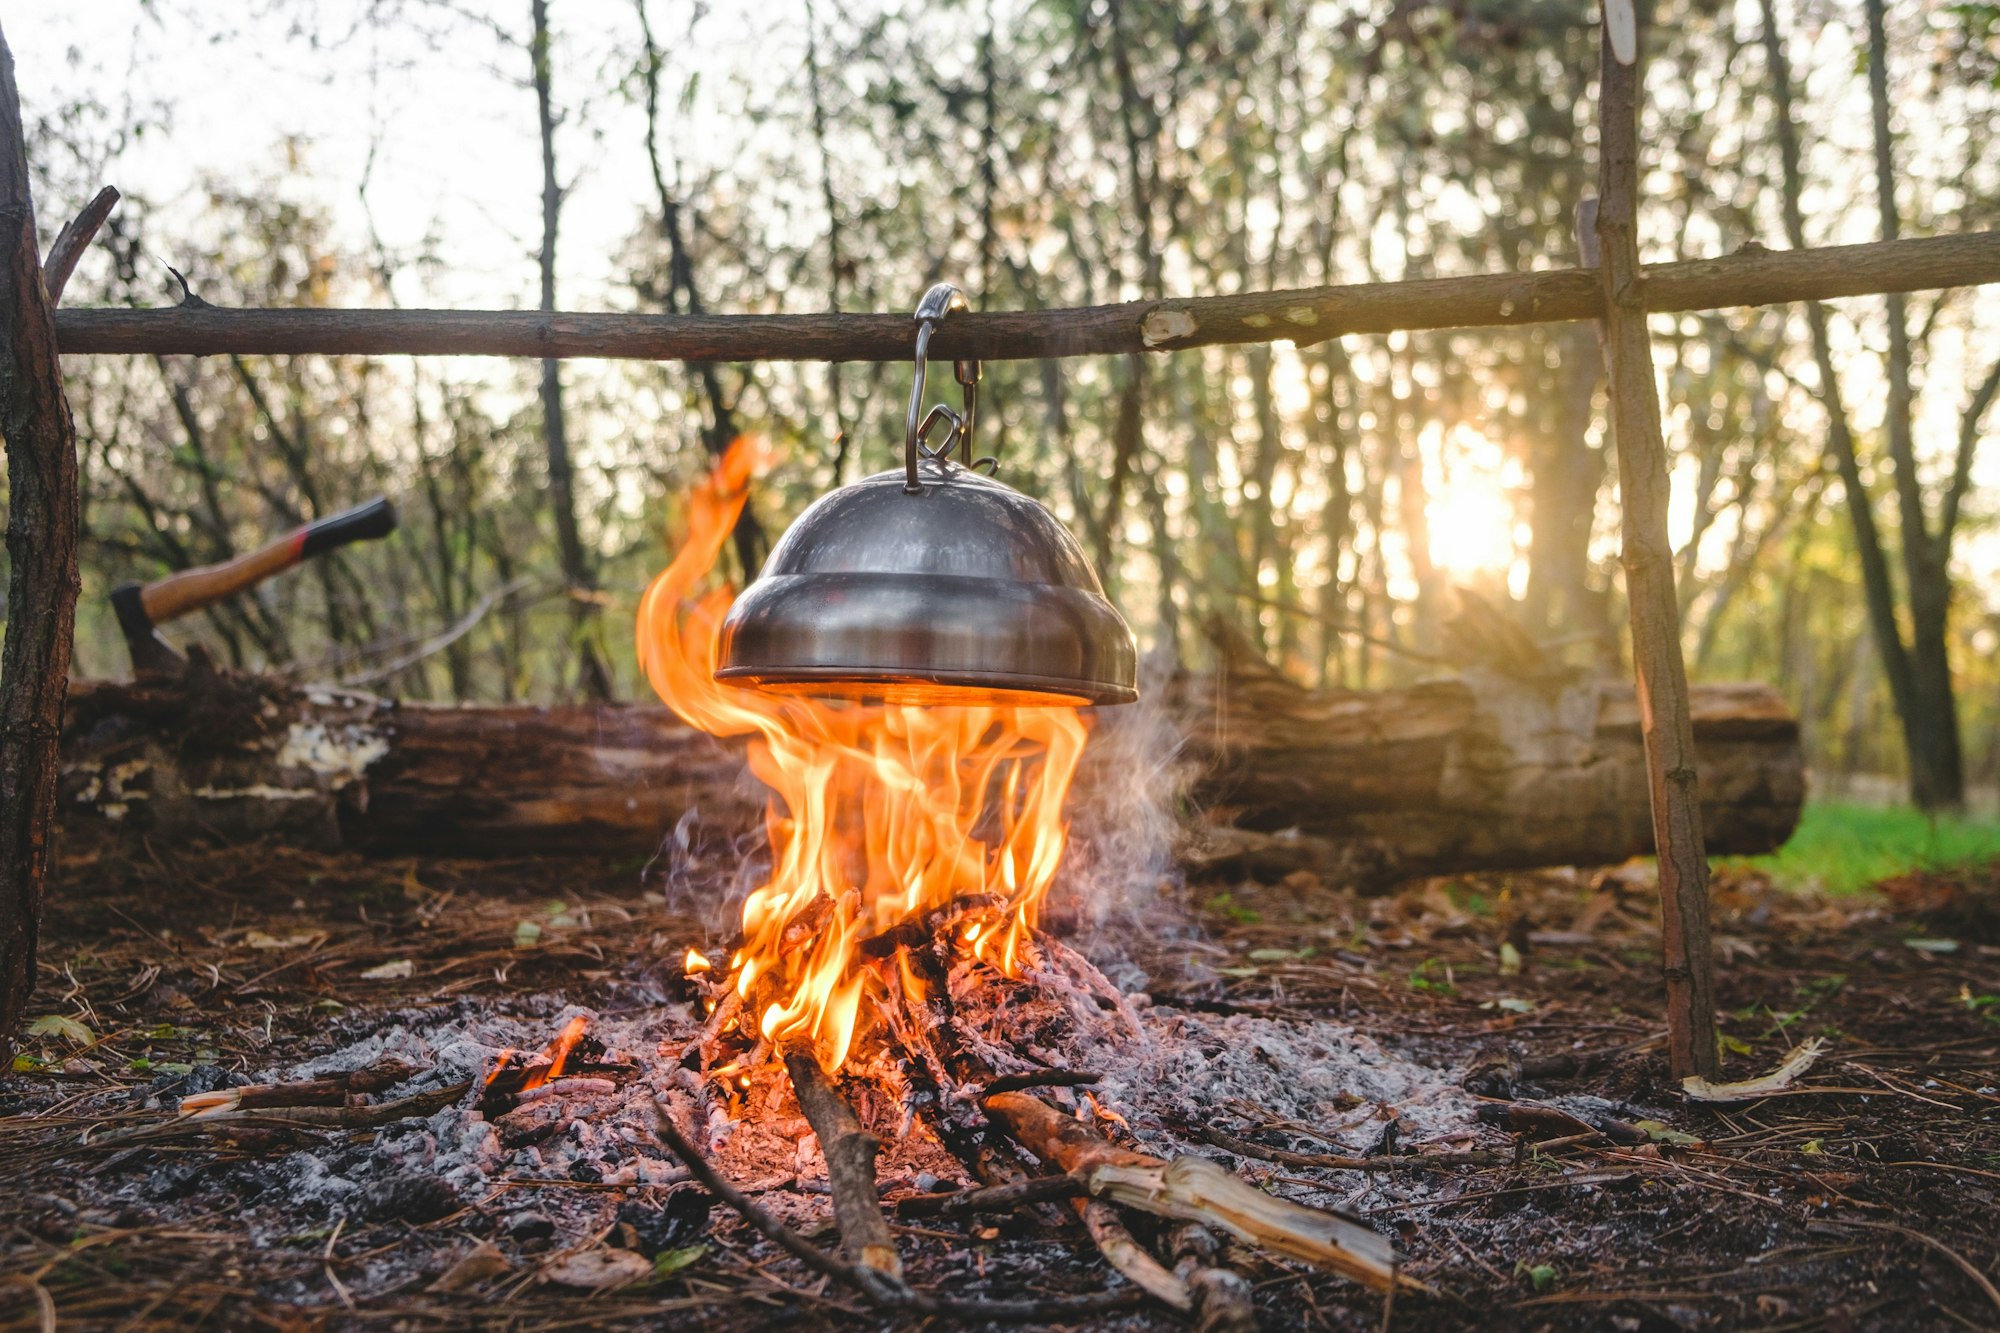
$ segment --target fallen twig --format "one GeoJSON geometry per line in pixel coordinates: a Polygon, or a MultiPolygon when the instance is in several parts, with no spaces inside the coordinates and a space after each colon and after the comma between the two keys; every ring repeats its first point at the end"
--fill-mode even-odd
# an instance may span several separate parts
{"type": "Polygon", "coordinates": [[[1261,1145],[1207,1125],[1190,1126],[1191,1132],[1205,1141],[1238,1155],[1288,1165],[1368,1172],[1392,1172],[1400,1170],[1490,1166],[1512,1164],[1517,1158],[1511,1150],[1498,1149],[1429,1154],[1351,1156],[1300,1152],[1261,1145]]]}
{"type": "Polygon", "coordinates": [[[1692,1100],[1707,1102],[1741,1102],[1788,1090],[1796,1080],[1810,1069],[1823,1051],[1825,1044],[1821,1038],[1811,1038],[1791,1049],[1775,1070],[1761,1077],[1739,1082],[1713,1082],[1695,1074],[1683,1079],[1683,1091],[1692,1100]]]}

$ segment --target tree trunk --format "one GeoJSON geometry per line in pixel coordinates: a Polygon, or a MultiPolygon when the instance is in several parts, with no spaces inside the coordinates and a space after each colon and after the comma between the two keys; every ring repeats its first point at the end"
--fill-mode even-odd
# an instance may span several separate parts
{"type": "MultiPolygon", "coordinates": [[[[307,690],[197,666],[179,686],[79,683],[70,708],[61,802],[72,837],[275,837],[390,854],[492,856],[579,853],[657,854],[683,816],[698,809],[701,827],[730,840],[760,828],[766,791],[749,776],[738,747],[693,731],[660,707],[400,705],[364,694],[307,690]]],[[[1208,818],[1182,849],[1197,870],[1274,877],[1306,867],[1334,881],[1378,888],[1408,875],[1623,860],[1652,848],[1638,710],[1630,686],[1594,679],[1524,683],[1483,671],[1383,693],[1313,692],[1258,669],[1175,680],[1155,694],[1182,737],[1178,773],[1160,778],[1161,788],[1184,782],[1208,818]]],[[[1770,851],[1795,827],[1805,785],[1797,725],[1774,690],[1759,686],[1706,686],[1694,691],[1694,726],[1714,847],[1736,855],[1770,851]]],[[[1131,748],[1111,733],[1149,720],[1142,710],[1104,710],[1078,779],[1075,813],[1079,835],[1131,821],[1131,748]]]]}
{"type": "Polygon", "coordinates": [[[0,35],[0,248],[0,433],[4,433],[9,481],[7,545],[11,561],[4,646],[0,648],[0,1077],[12,1067],[12,1043],[35,985],[39,925],[55,820],[59,742],[72,649],[78,577],[78,479],[73,420],[63,391],[52,300],[44,286],[12,54],[0,35]]]}
{"type": "MultiPolygon", "coordinates": [[[[1913,428],[1912,356],[1904,295],[1893,292],[1886,297],[1888,398],[1885,421],[1894,474],[1911,625],[1910,708],[1903,721],[1910,762],[1913,801],[1924,810],[1956,810],[1964,805],[1964,776],[1958,716],[1947,647],[1951,593],[1948,532],[1932,533],[1914,451],[1913,428]]],[[[1889,53],[1882,0],[1866,0],[1869,35],[1869,77],[1881,239],[1894,242],[1900,235],[1888,85],[1889,53]]]]}
{"type": "MultiPolygon", "coordinates": [[[[587,697],[607,700],[612,694],[610,674],[598,645],[599,619],[595,600],[587,595],[595,589],[594,573],[580,536],[563,405],[560,361],[552,358],[541,362],[540,391],[550,495],[563,575],[572,595],[571,606],[579,686],[587,697]]],[[[542,241],[539,253],[541,312],[556,311],[556,248],[563,192],[557,178],[554,139],[556,121],[552,105],[548,0],[531,0],[532,34],[529,45],[537,104],[542,173],[542,241]]]]}

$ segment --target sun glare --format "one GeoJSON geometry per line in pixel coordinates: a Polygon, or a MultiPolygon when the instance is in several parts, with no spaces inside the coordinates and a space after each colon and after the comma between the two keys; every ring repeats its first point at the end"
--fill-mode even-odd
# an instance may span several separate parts
{"type": "Polygon", "coordinates": [[[1429,497],[1426,508],[1431,558],[1437,567],[1460,576],[1505,570],[1513,560],[1515,516],[1508,497],[1497,478],[1488,473],[1460,471],[1447,487],[1429,497]]]}

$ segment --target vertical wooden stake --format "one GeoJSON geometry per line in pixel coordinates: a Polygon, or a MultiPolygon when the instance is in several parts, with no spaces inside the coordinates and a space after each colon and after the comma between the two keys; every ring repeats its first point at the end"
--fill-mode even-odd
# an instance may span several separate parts
{"type": "Polygon", "coordinates": [[[11,564],[4,646],[0,646],[0,1077],[10,1070],[13,1039],[35,984],[38,935],[55,811],[58,744],[69,670],[79,578],[77,561],[78,485],[73,423],[62,389],[52,301],[44,285],[12,56],[0,35],[0,432],[4,437],[10,483],[6,538],[11,564]]]}
{"type": "Polygon", "coordinates": [[[1668,523],[1669,474],[1644,304],[1636,234],[1638,186],[1638,110],[1642,68],[1634,32],[1634,0],[1606,0],[1601,49],[1599,205],[1595,228],[1603,259],[1598,272],[1605,296],[1605,346],[1621,493],[1622,552],[1659,871],[1670,1058],[1674,1077],[1718,1074],[1714,1013],[1714,978],[1708,903],[1708,869],[1703,838],[1694,747],[1668,523]]]}

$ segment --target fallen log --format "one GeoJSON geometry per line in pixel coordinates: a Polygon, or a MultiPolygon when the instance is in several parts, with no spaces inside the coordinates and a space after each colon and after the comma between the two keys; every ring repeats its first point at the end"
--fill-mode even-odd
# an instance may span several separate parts
{"type": "MultiPolygon", "coordinates": [[[[659,853],[691,810],[709,835],[733,838],[760,829],[766,792],[748,773],[738,747],[690,729],[664,709],[631,705],[421,705],[197,667],[178,683],[78,682],[71,691],[63,742],[60,809],[71,848],[117,832],[241,840],[266,835],[387,855],[478,856],[659,853]]],[[[1379,886],[1407,876],[1541,865],[1613,863],[1650,850],[1651,829],[1637,711],[1629,685],[1587,678],[1528,683],[1477,670],[1401,689],[1367,693],[1312,693],[1270,675],[1184,676],[1153,692],[1183,741],[1176,765],[1203,817],[1186,838],[1185,859],[1198,870],[1271,879],[1305,867],[1337,882],[1379,886]]],[[[1707,685],[1692,689],[1704,816],[1715,854],[1754,854],[1777,848],[1795,827],[1805,786],[1797,725],[1774,690],[1761,685],[1707,685]]],[[[1131,798],[1132,747],[1113,744],[1117,729],[1147,721],[1107,709],[1078,779],[1079,825],[1087,828],[1094,793],[1114,812],[1131,798]]]]}

